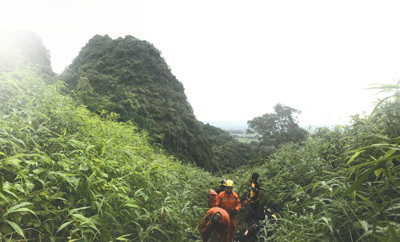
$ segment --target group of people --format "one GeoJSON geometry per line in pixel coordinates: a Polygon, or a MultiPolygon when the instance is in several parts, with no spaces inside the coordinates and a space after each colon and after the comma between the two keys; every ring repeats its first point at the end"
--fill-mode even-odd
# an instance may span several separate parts
{"type": "MultiPolygon", "coordinates": [[[[232,180],[228,179],[229,180],[222,179],[219,189],[210,189],[209,194],[209,206],[211,207],[206,213],[200,225],[200,233],[202,241],[208,241],[210,238],[213,231],[216,231],[220,242],[227,242],[232,240],[235,232],[236,223],[238,214],[241,208],[241,203],[239,197],[236,192],[233,191],[234,184],[232,180]]],[[[258,182],[259,174],[257,173],[253,173],[251,179],[251,183],[245,205],[249,204],[254,211],[255,214],[257,210],[260,198],[260,186],[258,182]]]]}

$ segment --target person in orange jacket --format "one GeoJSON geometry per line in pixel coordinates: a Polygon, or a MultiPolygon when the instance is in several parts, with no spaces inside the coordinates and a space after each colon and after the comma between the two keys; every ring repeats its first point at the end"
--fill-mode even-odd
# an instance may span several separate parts
{"type": "Polygon", "coordinates": [[[209,189],[209,193],[208,202],[210,208],[218,206],[219,202],[219,198],[218,194],[215,190],[211,189],[209,189]]]}
{"type": "Polygon", "coordinates": [[[226,180],[225,185],[225,191],[219,193],[219,207],[224,208],[222,209],[226,210],[230,217],[230,238],[234,238],[233,237],[235,230],[237,215],[241,207],[240,199],[236,193],[232,191],[234,186],[232,180],[226,180]]]}
{"type": "Polygon", "coordinates": [[[217,207],[213,207],[207,211],[205,216],[202,221],[200,225],[200,233],[202,241],[208,241],[210,238],[213,231],[215,231],[218,233],[218,237],[220,242],[229,242],[230,236],[230,222],[229,215],[224,209],[217,207]]]}

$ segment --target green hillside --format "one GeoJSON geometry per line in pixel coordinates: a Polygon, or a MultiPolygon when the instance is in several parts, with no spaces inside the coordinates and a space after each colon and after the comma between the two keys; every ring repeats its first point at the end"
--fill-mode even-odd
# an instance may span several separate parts
{"type": "Polygon", "coordinates": [[[160,144],[170,153],[182,160],[195,163],[201,167],[211,170],[215,170],[219,167],[212,158],[211,147],[202,129],[202,125],[195,117],[191,106],[187,101],[183,86],[174,76],[158,50],[148,42],[137,39],[131,36],[114,40],[107,36],[101,36],[97,35],[91,39],[81,51],[74,61],[60,77],[70,89],[76,91],[78,100],[91,110],[100,113],[104,111],[117,113],[121,121],[129,121],[136,125],[140,130],[147,130],[153,140],[160,144]]]}

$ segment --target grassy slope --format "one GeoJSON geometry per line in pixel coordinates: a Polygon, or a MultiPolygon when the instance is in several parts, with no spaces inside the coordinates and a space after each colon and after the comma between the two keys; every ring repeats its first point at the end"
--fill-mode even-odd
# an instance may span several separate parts
{"type": "MultiPolygon", "coordinates": [[[[269,240],[290,241],[396,241],[400,238],[399,197],[400,178],[399,173],[399,126],[399,98],[396,102],[386,105],[376,118],[355,118],[353,126],[339,127],[333,130],[322,129],[299,145],[289,144],[282,146],[272,157],[269,161],[260,166],[254,167],[244,167],[229,176],[237,179],[237,191],[247,191],[249,177],[254,170],[260,173],[261,193],[261,204],[274,207],[284,216],[278,227],[272,226],[268,228],[275,232],[269,240]],[[392,125],[389,130],[387,123],[392,125]]],[[[247,212],[244,208],[237,224],[245,224],[247,212]]]]}
{"type": "Polygon", "coordinates": [[[150,146],[145,133],[139,133],[133,125],[115,122],[110,116],[105,119],[90,113],[85,107],[78,106],[69,98],[60,94],[60,85],[46,86],[41,78],[32,72],[24,71],[1,76],[0,83],[1,102],[0,107],[0,215],[0,234],[6,238],[49,239],[55,240],[68,238],[72,239],[103,240],[127,239],[134,240],[186,240],[194,236],[206,202],[202,191],[206,191],[214,177],[199,169],[186,165],[164,155],[162,151],[150,146]]]}

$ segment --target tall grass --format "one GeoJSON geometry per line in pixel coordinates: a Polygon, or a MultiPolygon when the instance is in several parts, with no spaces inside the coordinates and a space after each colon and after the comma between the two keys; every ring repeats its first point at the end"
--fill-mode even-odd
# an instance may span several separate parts
{"type": "Polygon", "coordinates": [[[73,100],[60,94],[61,84],[47,86],[42,79],[33,72],[25,71],[16,73],[8,73],[0,77],[0,237],[16,240],[52,241],[67,240],[72,241],[79,240],[94,241],[128,240],[151,241],[157,240],[178,241],[196,239],[198,222],[202,215],[207,202],[198,191],[207,190],[213,177],[199,169],[182,164],[171,157],[164,155],[163,151],[149,144],[146,133],[139,133],[133,124],[116,122],[113,114],[103,118],[89,112],[85,107],[76,105],[73,100]]]}
{"type": "MultiPolygon", "coordinates": [[[[320,129],[301,144],[287,144],[280,147],[270,160],[261,166],[242,169],[235,174],[239,176],[250,176],[251,172],[256,171],[260,173],[261,189],[261,204],[275,207],[283,215],[277,227],[264,229],[273,230],[273,234],[267,240],[291,241],[400,241],[400,180],[399,176],[400,142],[400,112],[399,85],[382,85],[377,87],[387,91],[392,91],[387,98],[379,102],[373,113],[367,117],[354,116],[352,125],[345,126],[338,126],[334,130],[320,129]]],[[[242,178],[239,190],[246,191],[248,184],[247,180],[242,178]]]]}

